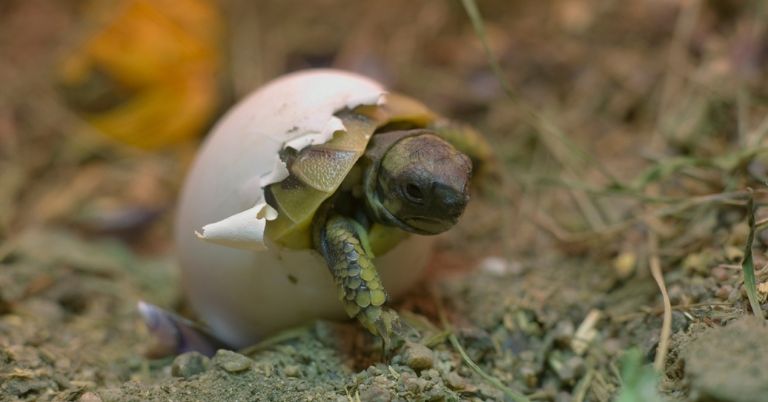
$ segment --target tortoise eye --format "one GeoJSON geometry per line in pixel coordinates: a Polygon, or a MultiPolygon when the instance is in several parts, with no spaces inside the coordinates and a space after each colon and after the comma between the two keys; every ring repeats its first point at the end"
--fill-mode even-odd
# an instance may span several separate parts
{"type": "Polygon", "coordinates": [[[404,193],[407,199],[412,202],[417,203],[423,203],[423,193],[421,189],[417,184],[413,183],[406,184],[404,193]]]}

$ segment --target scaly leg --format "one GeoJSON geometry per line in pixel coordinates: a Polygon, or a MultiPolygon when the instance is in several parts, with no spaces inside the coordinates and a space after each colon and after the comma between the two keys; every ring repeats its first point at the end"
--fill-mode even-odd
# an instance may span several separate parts
{"type": "Polygon", "coordinates": [[[379,336],[384,340],[385,346],[389,346],[392,335],[399,325],[397,313],[383,306],[387,297],[373,261],[373,254],[368,243],[367,234],[364,228],[354,219],[333,214],[321,227],[315,239],[317,248],[325,258],[338,289],[338,296],[349,316],[355,318],[373,334],[379,336]]]}

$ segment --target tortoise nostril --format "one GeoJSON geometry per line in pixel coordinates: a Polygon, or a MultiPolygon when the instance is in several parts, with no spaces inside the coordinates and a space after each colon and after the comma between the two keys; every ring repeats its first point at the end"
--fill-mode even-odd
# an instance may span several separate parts
{"type": "Polygon", "coordinates": [[[442,209],[446,215],[453,217],[458,217],[463,211],[468,201],[468,195],[463,192],[458,191],[451,187],[443,184],[438,183],[434,187],[434,196],[440,202],[442,209]]]}

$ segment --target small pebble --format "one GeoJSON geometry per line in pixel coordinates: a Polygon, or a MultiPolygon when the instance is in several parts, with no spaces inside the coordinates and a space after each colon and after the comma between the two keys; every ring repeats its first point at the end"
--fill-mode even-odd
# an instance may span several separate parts
{"type": "Polygon", "coordinates": [[[537,386],[538,382],[538,372],[537,368],[530,364],[523,364],[519,369],[519,376],[524,379],[525,383],[528,387],[533,388],[537,386]]]}
{"type": "Polygon", "coordinates": [[[761,294],[767,294],[768,292],[768,282],[763,282],[758,284],[757,285],[757,291],[761,294]]]}
{"type": "Polygon", "coordinates": [[[680,331],[685,331],[688,327],[690,323],[688,319],[684,313],[679,311],[672,311],[672,317],[671,328],[673,334],[680,331]]]}
{"type": "Polygon", "coordinates": [[[260,373],[267,377],[271,376],[273,372],[273,366],[271,362],[261,362],[255,366],[255,370],[260,373]]]}
{"type": "Polygon", "coordinates": [[[432,379],[440,379],[440,375],[438,371],[434,369],[427,369],[420,373],[422,378],[429,380],[432,379]]]}
{"type": "Polygon", "coordinates": [[[550,358],[549,362],[549,366],[553,369],[556,374],[561,381],[567,383],[571,383],[575,377],[575,373],[572,366],[561,360],[561,356],[550,358]]]}
{"type": "Polygon", "coordinates": [[[568,402],[573,400],[573,397],[568,392],[562,391],[555,396],[555,402],[568,402]]]}
{"type": "Polygon", "coordinates": [[[730,246],[726,246],[724,250],[725,252],[726,258],[731,261],[739,261],[743,259],[744,254],[744,250],[740,247],[730,246]]]}
{"type": "Polygon", "coordinates": [[[288,365],[290,366],[286,366],[283,370],[283,374],[284,374],[288,377],[299,377],[301,370],[299,366],[297,365],[288,365]]]}
{"type": "Polygon", "coordinates": [[[421,344],[408,342],[405,347],[403,359],[406,365],[415,370],[422,370],[432,368],[433,364],[433,352],[427,347],[421,344]]]}
{"type": "Polygon", "coordinates": [[[624,251],[617,256],[614,261],[614,268],[619,278],[626,279],[634,273],[637,261],[637,257],[635,253],[631,251],[624,251]]]}
{"type": "Polygon", "coordinates": [[[609,356],[615,356],[619,355],[623,353],[623,347],[621,343],[618,339],[613,338],[609,338],[604,340],[602,344],[602,348],[605,353],[609,356]]]}
{"type": "Polygon", "coordinates": [[[102,402],[102,401],[101,397],[97,394],[93,392],[85,392],[78,398],[78,402],[102,402]]]}
{"type": "Polygon", "coordinates": [[[235,352],[227,350],[218,350],[213,359],[216,365],[228,372],[233,373],[240,372],[249,369],[253,362],[250,358],[235,352]]]}
{"type": "Polygon", "coordinates": [[[205,371],[208,365],[209,359],[198,352],[187,352],[176,357],[173,362],[171,369],[171,374],[176,377],[188,378],[205,371]]]}
{"type": "Polygon", "coordinates": [[[482,270],[493,275],[500,276],[504,275],[507,271],[508,267],[507,261],[505,259],[498,257],[488,257],[481,262],[480,265],[481,270],[482,270]]]}
{"type": "Polygon", "coordinates": [[[446,375],[445,379],[447,384],[451,389],[456,390],[462,390],[467,388],[466,380],[462,377],[456,372],[452,371],[446,375]]]}
{"type": "Polygon", "coordinates": [[[719,282],[724,282],[731,278],[731,273],[726,268],[719,266],[713,268],[711,272],[712,276],[713,277],[719,282]]]}
{"type": "Polygon", "coordinates": [[[678,285],[671,285],[668,290],[668,294],[672,305],[681,304],[684,297],[685,293],[682,288],[678,285]]]}
{"type": "Polygon", "coordinates": [[[575,331],[575,327],[573,323],[569,321],[564,320],[557,323],[554,329],[554,339],[559,345],[564,346],[570,345],[575,331]]]}
{"type": "Polygon", "coordinates": [[[390,384],[385,377],[380,376],[372,379],[371,383],[361,385],[359,389],[360,393],[359,396],[360,396],[359,400],[375,402],[385,402],[392,401],[394,398],[389,388],[390,384]]]}
{"type": "Polygon", "coordinates": [[[580,378],[584,374],[586,367],[584,359],[580,356],[573,356],[566,360],[565,364],[573,374],[573,379],[580,378]]]}
{"type": "Polygon", "coordinates": [[[427,387],[428,383],[427,381],[423,379],[418,377],[414,374],[410,372],[402,372],[400,380],[405,387],[409,392],[416,393],[420,392],[427,387]]]}

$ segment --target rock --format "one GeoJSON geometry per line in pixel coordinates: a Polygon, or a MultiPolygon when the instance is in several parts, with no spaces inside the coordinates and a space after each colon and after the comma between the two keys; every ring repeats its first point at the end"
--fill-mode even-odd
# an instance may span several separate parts
{"type": "Polygon", "coordinates": [[[688,327],[690,323],[684,313],[677,311],[673,311],[672,314],[671,330],[673,334],[674,333],[682,331],[685,331],[688,327]]]}
{"type": "Polygon", "coordinates": [[[582,377],[585,371],[585,363],[583,358],[577,355],[571,357],[564,361],[564,366],[569,375],[565,377],[561,377],[562,380],[570,383],[574,383],[578,378],[582,377]]]}
{"type": "Polygon", "coordinates": [[[683,348],[682,355],[685,361],[685,378],[689,382],[691,400],[699,401],[712,400],[738,402],[754,402],[765,401],[765,395],[768,395],[768,367],[765,363],[768,359],[768,325],[765,321],[749,316],[731,322],[724,327],[708,329],[697,337],[683,348]]]}
{"type": "Polygon", "coordinates": [[[421,378],[417,377],[414,373],[408,372],[402,372],[400,380],[404,386],[407,391],[416,394],[423,391],[428,385],[427,381],[421,378]]]}
{"type": "Polygon", "coordinates": [[[729,284],[725,284],[721,286],[720,286],[715,293],[715,295],[719,300],[724,301],[728,300],[730,296],[733,291],[733,287],[729,284]]]}
{"type": "Polygon", "coordinates": [[[99,394],[100,398],[104,401],[114,401],[118,400],[125,399],[121,392],[121,388],[103,388],[99,390],[99,394]]]}
{"type": "Polygon", "coordinates": [[[571,394],[567,392],[563,391],[560,392],[559,391],[555,397],[555,402],[568,402],[573,400],[573,398],[571,394]]]}
{"type": "MultiPolygon", "coordinates": [[[[9,379],[4,378],[4,382],[2,385],[2,391],[6,392],[11,395],[21,398],[30,396],[32,394],[41,394],[48,390],[53,390],[57,389],[57,385],[46,375],[35,378],[33,372],[26,370],[14,370],[9,379]]],[[[1,393],[0,397],[4,395],[1,393]]]]}
{"type": "Polygon", "coordinates": [[[420,377],[428,380],[440,380],[440,375],[438,371],[434,369],[427,369],[429,370],[425,370],[421,373],[420,377]]]}
{"type": "Polygon", "coordinates": [[[222,349],[218,351],[213,358],[214,363],[229,373],[235,373],[244,371],[251,368],[253,361],[248,357],[232,351],[222,349]]]}
{"type": "Polygon", "coordinates": [[[78,398],[78,402],[102,402],[102,398],[97,394],[93,392],[85,392],[78,398]]]}
{"type": "Polygon", "coordinates": [[[558,322],[555,327],[553,331],[554,337],[555,342],[562,346],[568,346],[572,341],[573,336],[575,332],[575,327],[572,322],[567,320],[563,320],[558,322]]]}
{"type": "Polygon", "coordinates": [[[359,389],[360,400],[364,401],[379,402],[385,402],[392,401],[393,397],[392,393],[389,389],[390,384],[384,376],[378,376],[373,378],[370,384],[362,384],[359,389]]]}
{"type": "Polygon", "coordinates": [[[408,342],[403,353],[403,360],[406,365],[415,370],[422,370],[432,368],[434,359],[432,350],[425,346],[417,343],[408,342]]]}
{"type": "Polygon", "coordinates": [[[445,376],[445,380],[448,386],[449,387],[454,390],[463,390],[467,388],[467,381],[456,372],[452,371],[445,376]]]}
{"type": "Polygon", "coordinates": [[[522,265],[518,262],[510,262],[504,258],[492,256],[485,259],[479,265],[481,270],[495,276],[504,276],[510,274],[519,274],[522,270],[522,265]]]}
{"type": "Polygon", "coordinates": [[[175,358],[172,365],[171,372],[174,377],[188,378],[203,372],[206,370],[209,363],[209,358],[197,352],[188,352],[180,355],[175,358]]]}
{"type": "Polygon", "coordinates": [[[521,365],[518,371],[520,377],[524,380],[526,385],[531,388],[536,387],[539,381],[538,374],[538,368],[533,364],[526,362],[521,365]]]}
{"type": "Polygon", "coordinates": [[[296,365],[287,365],[283,370],[283,374],[287,376],[288,377],[299,377],[301,373],[301,369],[300,366],[296,365]]]}

